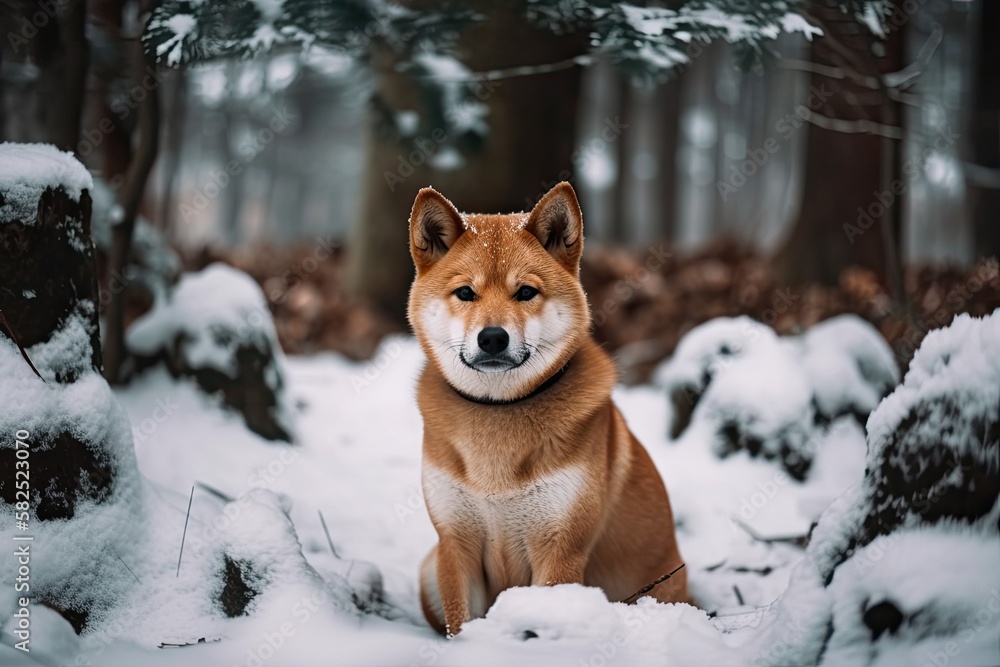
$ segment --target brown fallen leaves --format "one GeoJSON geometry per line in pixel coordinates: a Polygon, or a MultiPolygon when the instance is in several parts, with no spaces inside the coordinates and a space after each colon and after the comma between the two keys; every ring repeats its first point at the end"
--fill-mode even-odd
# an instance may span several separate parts
{"type": "MultiPolygon", "coordinates": [[[[909,305],[893,304],[874,273],[857,267],[843,270],[838,286],[779,284],[775,279],[765,256],[723,238],[697,252],[671,255],[669,247],[653,245],[645,253],[589,245],[583,261],[582,279],[593,309],[595,337],[617,356],[626,383],[641,382],[691,328],[714,317],[747,315],[775,328],[781,334],[798,334],[817,322],[842,313],[853,313],[873,323],[890,343],[904,369],[927,331],[948,324],[957,312],[982,316],[1000,307],[1000,276],[996,259],[982,259],[968,269],[909,267],[905,276],[909,305]]],[[[384,334],[405,330],[404,324],[348,299],[341,288],[344,251],[335,246],[324,261],[316,261],[313,245],[283,247],[256,245],[221,254],[204,251],[188,263],[193,270],[215,260],[225,261],[251,274],[262,286],[275,318],[279,340],[289,354],[331,349],[354,359],[370,358],[384,334]]]]}

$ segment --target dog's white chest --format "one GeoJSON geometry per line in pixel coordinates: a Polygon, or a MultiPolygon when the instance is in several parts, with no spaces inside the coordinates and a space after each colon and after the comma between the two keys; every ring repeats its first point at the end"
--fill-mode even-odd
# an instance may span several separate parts
{"type": "Polygon", "coordinates": [[[436,521],[448,524],[482,527],[489,536],[520,538],[538,529],[550,529],[564,518],[577,501],[584,487],[585,473],[578,468],[569,468],[534,479],[517,488],[486,492],[471,488],[456,480],[450,475],[432,466],[424,465],[423,484],[426,503],[436,521]]]}

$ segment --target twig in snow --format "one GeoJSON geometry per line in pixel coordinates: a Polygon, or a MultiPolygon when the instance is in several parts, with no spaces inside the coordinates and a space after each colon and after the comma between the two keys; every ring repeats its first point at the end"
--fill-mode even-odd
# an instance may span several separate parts
{"type": "Polygon", "coordinates": [[[178,648],[190,646],[194,646],[199,644],[214,643],[221,641],[220,639],[214,639],[209,641],[204,637],[197,639],[197,642],[191,643],[168,643],[164,642],[159,644],[157,648],[178,648]]]}
{"type": "Polygon", "coordinates": [[[633,594],[621,601],[627,604],[653,589],[657,585],[668,579],[685,567],[684,562],[682,564],[670,572],[660,577],[633,594]]]}
{"type": "Polygon", "coordinates": [[[138,583],[142,583],[135,573],[131,569],[117,553],[113,548],[112,551],[116,557],[130,573],[135,579],[138,583]]]}
{"type": "Polygon", "coordinates": [[[227,503],[232,502],[234,499],[226,494],[202,482],[196,481],[195,484],[210,494],[227,503]]]}
{"type": "Polygon", "coordinates": [[[336,559],[341,559],[335,548],[326,523],[321,510],[318,510],[319,517],[329,545],[332,552],[336,559]]]}
{"type": "Polygon", "coordinates": [[[45,383],[44,379],[39,372],[30,359],[25,349],[18,340],[14,331],[7,321],[1,310],[0,311],[0,322],[9,334],[12,340],[19,350],[22,356],[34,373],[45,383]]]}
{"type": "Polygon", "coordinates": [[[179,579],[179,571],[180,569],[187,529],[192,505],[195,486],[192,485],[186,516],[178,560],[176,575],[179,579]]]}
{"type": "Polygon", "coordinates": [[[730,516],[733,523],[742,529],[754,540],[765,544],[784,543],[803,548],[808,544],[809,538],[809,534],[803,535],[766,538],[760,535],[744,522],[735,516],[730,516]]]}
{"type": "Polygon", "coordinates": [[[739,605],[742,606],[744,605],[744,600],[737,586],[733,584],[733,590],[736,596],[739,605]]]}

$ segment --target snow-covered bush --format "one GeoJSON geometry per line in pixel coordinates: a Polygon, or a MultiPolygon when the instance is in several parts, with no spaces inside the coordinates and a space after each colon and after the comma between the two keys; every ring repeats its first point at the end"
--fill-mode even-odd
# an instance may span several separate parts
{"type": "Polygon", "coordinates": [[[221,394],[225,403],[242,413],[249,428],[263,437],[274,440],[291,440],[291,428],[283,396],[282,354],[275,332],[273,321],[262,291],[255,281],[245,273],[223,264],[214,264],[198,273],[185,274],[167,297],[134,323],[127,333],[127,346],[141,368],[163,361],[175,376],[192,376],[206,392],[221,394]]]}
{"type": "Polygon", "coordinates": [[[681,340],[673,357],[657,370],[656,381],[667,390],[672,406],[671,438],[677,438],[695,421],[710,432],[715,452],[721,457],[739,451],[780,461],[789,474],[800,480],[807,475],[817,444],[832,421],[850,415],[862,422],[899,379],[890,348],[869,324],[853,316],[840,316],[817,325],[800,337],[779,338],[772,329],[747,317],[716,319],[694,328],[681,340]]]}
{"type": "Polygon", "coordinates": [[[756,645],[756,664],[789,665],[999,664],[1000,650],[995,639],[1000,631],[1000,559],[1000,313],[980,319],[959,315],[949,327],[928,333],[912,362],[902,384],[876,408],[868,420],[868,452],[864,480],[826,509],[813,533],[807,552],[783,597],[775,604],[768,629],[756,645]]]}

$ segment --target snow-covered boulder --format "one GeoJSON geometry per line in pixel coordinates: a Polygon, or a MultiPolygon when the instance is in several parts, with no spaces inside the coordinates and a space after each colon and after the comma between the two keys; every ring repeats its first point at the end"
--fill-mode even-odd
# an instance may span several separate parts
{"type": "Polygon", "coordinates": [[[229,266],[216,263],[197,273],[184,274],[173,290],[149,312],[134,322],[127,333],[127,346],[140,368],[163,361],[174,376],[192,376],[206,392],[220,394],[227,405],[242,413],[249,429],[268,439],[291,441],[292,429],[283,394],[282,352],[276,336],[273,321],[262,290],[250,276],[229,266]]]}
{"type": "Polygon", "coordinates": [[[899,379],[889,346],[869,324],[853,316],[843,316],[821,323],[801,337],[779,338],[772,329],[747,317],[716,319],[694,328],[680,342],[674,355],[657,370],[654,381],[666,388],[672,407],[671,438],[678,438],[694,423],[709,434],[714,452],[723,457],[739,451],[779,461],[790,475],[801,481],[807,474],[818,444],[831,422],[848,415],[862,421],[899,379]]]}
{"type": "Polygon", "coordinates": [[[788,591],[774,605],[767,630],[758,637],[754,647],[759,664],[792,665],[1000,664],[1000,539],[1000,313],[979,319],[960,314],[949,327],[929,332],[912,361],[902,384],[878,406],[868,419],[868,452],[864,479],[825,511],[813,532],[804,560],[793,575],[788,591]]]}

